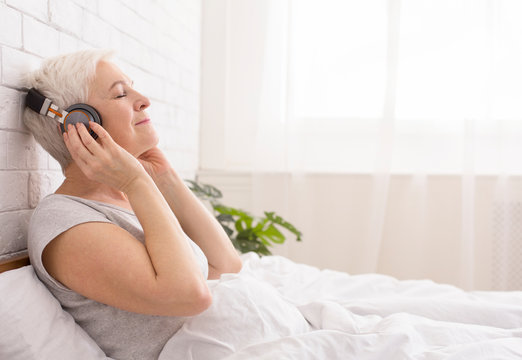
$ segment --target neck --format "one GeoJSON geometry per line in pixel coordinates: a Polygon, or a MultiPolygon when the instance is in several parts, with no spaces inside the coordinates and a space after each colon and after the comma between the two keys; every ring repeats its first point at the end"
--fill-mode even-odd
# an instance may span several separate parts
{"type": "Polygon", "coordinates": [[[130,205],[125,194],[122,192],[114,188],[104,184],[90,180],[85,176],[76,163],[72,162],[64,171],[65,179],[55,193],[80,197],[87,199],[100,201],[113,204],[120,206],[129,208],[130,205]]]}

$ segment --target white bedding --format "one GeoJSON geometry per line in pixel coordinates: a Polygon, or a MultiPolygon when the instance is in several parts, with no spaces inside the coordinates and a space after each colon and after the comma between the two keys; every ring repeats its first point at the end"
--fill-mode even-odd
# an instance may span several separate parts
{"type": "MultiPolygon", "coordinates": [[[[182,328],[165,346],[159,360],[318,359],[332,360],[339,359],[375,360],[416,359],[522,359],[522,292],[465,292],[451,286],[437,284],[430,281],[399,281],[390,277],[372,274],[355,276],[294,263],[282,257],[269,257],[259,258],[253,254],[243,255],[244,267],[240,274],[226,274],[218,281],[210,281],[214,301],[209,309],[198,316],[187,318],[182,328]]],[[[107,359],[101,350],[61,307],[35,275],[31,265],[0,274],[0,293],[10,295],[0,297],[0,359],[25,360],[56,359],[107,359]]]]}
{"type": "Polygon", "coordinates": [[[210,283],[213,295],[213,304],[207,311],[195,317],[188,318],[182,328],[165,346],[159,360],[276,359],[376,359],[522,359],[522,292],[465,292],[454,287],[426,281],[399,281],[393,278],[375,274],[351,276],[347,274],[294,263],[287,259],[278,256],[259,258],[253,254],[243,255],[244,267],[240,274],[228,274],[210,283]]]}

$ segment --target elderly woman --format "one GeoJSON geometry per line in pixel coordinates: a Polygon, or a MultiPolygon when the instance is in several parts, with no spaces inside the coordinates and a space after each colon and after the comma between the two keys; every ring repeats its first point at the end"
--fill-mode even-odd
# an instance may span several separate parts
{"type": "Polygon", "coordinates": [[[195,316],[209,307],[212,300],[205,279],[216,279],[223,273],[240,271],[241,262],[229,239],[219,224],[191,192],[157,147],[158,136],[148,115],[149,99],[134,89],[131,79],[110,60],[110,51],[88,50],[49,59],[28,77],[28,84],[63,109],[75,103],[86,103],[97,110],[102,120],[102,126],[94,122],[88,123],[90,130],[80,123],[74,125],[66,123],[64,132],[53,119],[29,109],[24,111],[24,121],[36,139],[61,165],[65,179],[56,192],[42,199],[31,218],[28,240],[30,258],[37,274],[62,305],[110,357],[117,359],[156,359],[168,339],[182,326],[183,316],[195,316]],[[97,135],[96,141],[89,131],[97,135]]]}

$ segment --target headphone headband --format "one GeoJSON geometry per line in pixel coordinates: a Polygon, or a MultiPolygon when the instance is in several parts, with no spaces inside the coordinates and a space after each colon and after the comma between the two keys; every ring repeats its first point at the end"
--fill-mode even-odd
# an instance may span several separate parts
{"type": "Polygon", "coordinates": [[[51,99],[47,98],[35,89],[31,88],[28,92],[26,99],[26,106],[36,112],[41,114],[52,118],[63,124],[63,120],[68,114],[68,112],[60,108],[53,103],[51,99]]]}

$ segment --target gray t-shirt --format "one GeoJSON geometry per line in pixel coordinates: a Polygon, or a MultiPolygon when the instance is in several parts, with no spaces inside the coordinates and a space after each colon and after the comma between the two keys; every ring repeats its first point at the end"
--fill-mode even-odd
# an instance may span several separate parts
{"type": "MultiPolygon", "coordinates": [[[[42,262],[42,251],[55,237],[78,224],[89,222],[101,222],[112,223],[126,230],[140,241],[144,242],[143,230],[136,216],[132,211],[113,205],[72,196],[52,194],[43,199],[34,211],[29,225],[28,246],[30,259],[37,275],[61,304],[64,309],[72,315],[75,320],[96,342],[109,357],[122,360],[135,359],[143,360],[150,359],[157,359],[164,345],[183,324],[183,317],[154,316],[134,313],[118,309],[87,298],[69,289],[47,273],[42,262]]],[[[208,265],[206,257],[198,246],[187,236],[206,279],[208,275],[208,265]]]]}

